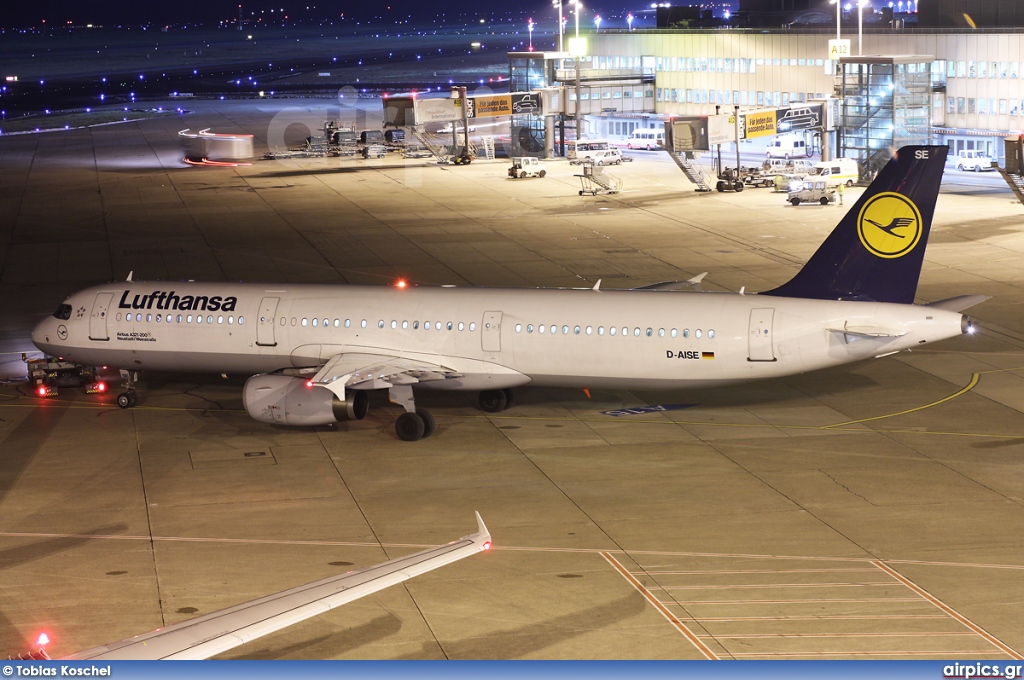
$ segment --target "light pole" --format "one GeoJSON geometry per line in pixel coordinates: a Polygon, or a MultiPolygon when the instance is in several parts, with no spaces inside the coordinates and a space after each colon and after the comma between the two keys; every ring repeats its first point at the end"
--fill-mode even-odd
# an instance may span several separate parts
{"type": "Polygon", "coordinates": [[[858,18],[859,56],[863,56],[863,7],[868,4],[869,4],[870,0],[857,0],[858,4],[858,18]]]}
{"type": "Polygon", "coordinates": [[[534,28],[534,23],[531,17],[528,21],[529,43],[529,51],[533,51],[532,37],[532,33],[534,28]]]}
{"type": "Polygon", "coordinates": [[[575,23],[575,39],[570,41],[570,50],[575,59],[575,88],[576,94],[575,111],[576,133],[577,139],[582,138],[580,63],[581,58],[586,52],[585,41],[581,41],[579,37],[579,16],[583,7],[581,0],[569,0],[570,4],[574,5],[575,23]]]}
{"type": "Polygon", "coordinates": [[[562,0],[552,0],[553,7],[557,7],[558,13],[558,52],[564,52],[563,25],[564,25],[563,18],[563,9],[562,0]]]}
{"type": "Polygon", "coordinates": [[[626,18],[627,19],[628,29],[630,32],[632,29],[632,23],[634,19],[634,16],[630,13],[629,13],[626,18]]]}
{"type": "Polygon", "coordinates": [[[839,40],[840,38],[840,25],[842,8],[840,0],[829,0],[830,4],[836,4],[837,9],[836,22],[836,26],[837,30],[836,39],[839,40]]]}
{"type": "Polygon", "coordinates": [[[602,19],[600,15],[596,15],[594,21],[596,30],[599,31],[602,19]]]}
{"type": "Polygon", "coordinates": [[[574,6],[575,24],[575,36],[578,40],[579,36],[579,16],[581,12],[582,8],[582,4],[581,0],[569,0],[569,4],[574,6]]]}

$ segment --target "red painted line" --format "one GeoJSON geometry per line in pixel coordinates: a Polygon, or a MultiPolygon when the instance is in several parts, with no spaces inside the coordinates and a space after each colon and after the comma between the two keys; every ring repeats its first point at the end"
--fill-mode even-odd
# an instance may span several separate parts
{"type": "Polygon", "coordinates": [[[829,599],[804,599],[782,600],[775,599],[755,600],[728,600],[706,601],[677,601],[681,605],[703,605],[770,604],[842,603],[858,603],[875,602],[879,603],[900,602],[922,602],[922,598],[872,598],[850,599],[829,599]]]}
{"type": "Polygon", "coordinates": [[[696,585],[674,586],[658,586],[663,590],[698,590],[761,589],[784,588],[832,588],[855,587],[884,586],[890,586],[897,585],[890,581],[884,582],[844,583],[820,583],[798,584],[747,584],[725,585],[696,585]]]}
{"type": "Polygon", "coordinates": [[[979,655],[987,655],[992,654],[992,650],[943,650],[939,651],[902,651],[880,652],[861,652],[837,651],[833,652],[777,653],[734,653],[733,656],[746,658],[757,657],[785,657],[789,658],[812,657],[831,657],[844,658],[854,656],[893,656],[897,657],[910,656],[932,656],[942,659],[967,656],[973,658],[979,655]]]}
{"type": "Polygon", "coordinates": [[[608,552],[602,552],[601,555],[652,605],[709,660],[719,660],[721,659],[678,618],[668,610],[664,603],[657,599],[608,552]]]}
{"type": "Polygon", "coordinates": [[[881,561],[873,560],[873,564],[930,602],[938,608],[970,629],[1001,651],[1013,658],[1019,660],[1024,660],[1024,656],[1014,650],[943,602],[881,561]]]}
{"type": "Polygon", "coordinates": [[[790,638],[834,638],[883,637],[937,637],[941,636],[952,637],[976,637],[975,632],[942,632],[938,631],[930,632],[886,633],[794,633],[760,634],[718,635],[703,635],[697,636],[702,638],[725,639],[758,639],[767,638],[771,639],[790,638]]]}

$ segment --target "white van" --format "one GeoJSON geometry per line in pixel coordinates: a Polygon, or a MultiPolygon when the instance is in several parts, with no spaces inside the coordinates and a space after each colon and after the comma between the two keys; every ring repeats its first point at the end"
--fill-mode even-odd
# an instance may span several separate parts
{"type": "Polygon", "coordinates": [[[960,150],[956,161],[958,170],[979,172],[984,171],[990,171],[995,169],[991,157],[981,151],[975,150],[960,150]]]}
{"type": "Polygon", "coordinates": [[[570,140],[566,142],[566,154],[571,163],[578,164],[587,159],[593,159],[598,152],[604,152],[615,147],[608,140],[597,140],[581,139],[579,140],[570,140]]]}
{"type": "Polygon", "coordinates": [[[664,147],[665,139],[664,129],[646,128],[638,128],[629,135],[626,145],[628,149],[640,149],[653,150],[664,147]]]}
{"type": "Polygon", "coordinates": [[[770,142],[766,150],[766,158],[781,158],[788,159],[796,157],[806,158],[811,155],[810,150],[807,146],[805,141],[802,137],[794,136],[778,137],[770,142]]]}
{"type": "Polygon", "coordinates": [[[825,178],[828,186],[836,186],[841,183],[851,187],[859,178],[859,171],[857,163],[854,159],[841,158],[828,161],[823,161],[815,164],[811,171],[804,177],[805,181],[825,178]]]}

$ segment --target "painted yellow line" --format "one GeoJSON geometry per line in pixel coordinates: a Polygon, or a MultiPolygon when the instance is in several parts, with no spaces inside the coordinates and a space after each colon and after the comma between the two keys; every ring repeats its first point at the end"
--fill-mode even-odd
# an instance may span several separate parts
{"type": "Polygon", "coordinates": [[[950,616],[977,634],[995,647],[1014,659],[1024,660],[1022,655],[1001,641],[919,586],[881,561],[873,559],[872,563],[888,574],[950,616]]]}
{"type": "Polygon", "coordinates": [[[600,554],[651,604],[682,634],[709,660],[721,660],[716,654],[657,598],[642,584],[619,562],[607,551],[600,554]]]}
{"type": "Polygon", "coordinates": [[[977,385],[980,379],[980,374],[975,372],[967,385],[954,393],[936,401],[916,407],[892,413],[861,419],[847,421],[820,427],[824,430],[890,418],[920,411],[934,407],[950,401],[957,398],[970,391],[977,385]]]}

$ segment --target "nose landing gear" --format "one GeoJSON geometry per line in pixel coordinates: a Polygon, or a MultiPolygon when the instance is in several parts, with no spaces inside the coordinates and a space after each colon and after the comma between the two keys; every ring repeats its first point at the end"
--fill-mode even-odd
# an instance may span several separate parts
{"type": "Polygon", "coordinates": [[[136,393],[135,386],[138,380],[138,371],[130,371],[122,369],[119,373],[124,381],[124,390],[118,395],[116,400],[119,407],[123,409],[134,407],[137,403],[138,398],[136,393]]]}

